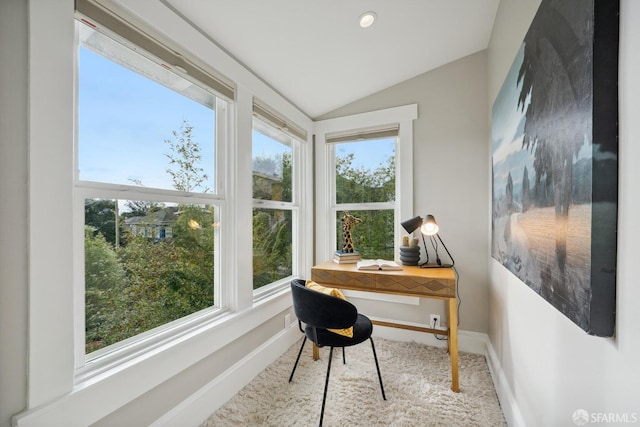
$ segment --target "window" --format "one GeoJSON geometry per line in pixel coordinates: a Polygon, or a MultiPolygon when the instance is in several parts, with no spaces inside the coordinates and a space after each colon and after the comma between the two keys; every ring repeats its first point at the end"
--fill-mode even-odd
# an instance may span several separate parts
{"type": "MultiPolygon", "coordinates": [[[[90,425],[184,371],[191,370],[216,351],[223,358],[228,344],[252,339],[244,334],[270,322],[290,305],[290,298],[283,288],[257,300],[252,288],[252,269],[245,267],[251,257],[251,171],[251,126],[253,93],[258,93],[279,106],[280,111],[310,130],[314,123],[256,78],[244,82],[245,70],[176,15],[163,22],[162,4],[122,8],[108,9],[105,1],[75,0],[77,18],[88,20],[90,28],[109,34],[107,23],[95,17],[109,15],[150,32],[158,32],[175,57],[158,61],[161,53],[150,55],[153,63],[176,64],[188,72],[176,71],[182,79],[216,95],[212,110],[214,152],[210,192],[186,192],[153,186],[146,176],[140,186],[126,178],[117,184],[79,174],[79,132],[79,24],[75,25],[68,9],[55,2],[34,2],[29,8],[29,90],[27,94],[29,145],[28,172],[29,210],[27,243],[29,247],[29,361],[27,396],[30,409],[14,420],[20,425],[41,425],[45,419],[67,419],[69,413],[81,425],[90,425]],[[168,212],[180,204],[192,207],[193,222],[182,216],[188,227],[164,226],[166,240],[183,231],[190,240],[204,231],[213,235],[213,302],[209,308],[86,354],[85,349],[85,206],[89,209],[95,200],[106,204],[95,209],[108,231],[120,232],[118,239],[126,238],[125,225],[115,228],[116,209],[120,218],[126,220],[125,205],[132,203],[162,203],[168,212]],[[221,69],[243,82],[239,94],[235,92],[235,85],[217,88],[185,63],[191,61],[210,75],[217,64],[232,64],[221,69]],[[101,14],[89,13],[91,8],[100,8],[101,14]],[[203,43],[182,44],[195,38],[203,43]],[[189,46],[188,53],[179,47],[189,46]]],[[[295,224],[294,235],[312,236],[312,226],[312,188],[310,180],[303,180],[299,188],[301,223],[295,224]]],[[[294,272],[307,271],[313,266],[311,240],[305,238],[294,254],[294,272]]],[[[143,55],[150,50],[133,38],[136,28],[118,32],[113,36],[143,55]]],[[[306,142],[300,148],[304,172],[312,169],[312,154],[306,142]]],[[[135,147],[126,144],[117,147],[121,161],[131,156],[135,147]]],[[[129,224],[149,235],[153,227],[143,224],[129,224]]],[[[164,176],[166,158],[155,164],[164,176]]],[[[176,128],[173,124],[162,140],[169,139],[176,128]]],[[[146,111],[138,109],[139,118],[146,111]]]]}
{"type": "Polygon", "coordinates": [[[254,105],[254,114],[252,140],[253,232],[253,288],[258,289],[292,276],[294,267],[294,256],[297,246],[294,236],[294,225],[297,221],[298,209],[297,182],[295,178],[298,168],[296,167],[300,141],[274,125],[273,120],[266,119],[275,116],[259,113],[267,111],[254,105]]]}
{"type": "Polygon", "coordinates": [[[396,259],[401,234],[400,221],[413,215],[412,191],[412,122],[417,116],[417,105],[410,105],[316,122],[316,145],[317,169],[315,174],[317,198],[316,213],[316,251],[319,262],[332,258],[334,252],[343,247],[342,220],[345,212],[361,220],[352,230],[354,248],[364,258],[396,259]]]}
{"type": "Polygon", "coordinates": [[[337,245],[336,250],[342,250],[342,218],[346,212],[361,221],[354,229],[352,235],[354,247],[363,258],[376,259],[394,259],[394,225],[396,206],[395,202],[396,194],[396,169],[395,165],[396,137],[386,137],[382,139],[362,139],[333,143],[332,149],[335,172],[333,176],[335,180],[336,237],[337,245]]]}
{"type": "Polygon", "coordinates": [[[85,353],[94,358],[109,351],[113,344],[126,343],[156,333],[164,326],[206,309],[220,308],[219,271],[219,219],[223,200],[215,182],[222,166],[216,168],[216,135],[224,134],[226,103],[202,82],[195,81],[179,68],[169,66],[130,42],[96,29],[92,21],[78,20],[78,98],[77,115],[76,198],[84,207],[84,252],[84,333],[85,353]]]}

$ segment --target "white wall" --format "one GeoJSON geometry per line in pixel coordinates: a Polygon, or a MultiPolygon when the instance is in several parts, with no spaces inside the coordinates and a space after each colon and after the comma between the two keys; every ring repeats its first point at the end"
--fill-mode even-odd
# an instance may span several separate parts
{"type": "MultiPolygon", "coordinates": [[[[486,142],[489,138],[486,83],[486,52],[482,51],[425,73],[331,112],[318,119],[326,119],[414,103],[418,104],[418,119],[414,121],[413,173],[414,177],[414,215],[434,214],[441,229],[441,236],[455,260],[460,276],[459,290],[462,301],[460,316],[460,329],[488,333],[488,273],[486,261],[488,254],[486,242],[488,230],[485,213],[490,208],[486,196],[489,192],[487,164],[483,160],[490,156],[486,142]]],[[[419,307],[366,301],[358,301],[358,308],[370,315],[415,322],[428,323],[429,313],[440,314],[444,320],[444,303],[421,299],[419,307]]]]}
{"type": "Polygon", "coordinates": [[[10,416],[23,408],[26,404],[27,316],[27,232],[27,141],[27,3],[21,0],[0,1],[0,285],[0,427],[10,426],[10,416]]]}
{"type": "MultiPolygon", "coordinates": [[[[640,192],[637,188],[640,176],[637,164],[640,159],[640,122],[636,119],[640,113],[640,27],[640,3],[635,0],[621,0],[620,28],[619,114],[619,203],[616,338],[597,338],[585,333],[493,259],[488,258],[490,274],[490,339],[504,376],[504,384],[519,410],[511,419],[532,426],[549,426],[572,425],[573,412],[582,408],[593,416],[619,416],[640,423],[640,313],[637,307],[640,295],[637,277],[640,273],[640,265],[637,261],[637,242],[640,237],[637,213],[640,208],[640,192]]],[[[500,4],[488,52],[489,109],[493,102],[538,6],[539,1],[518,2],[503,0],[500,4]]]]}

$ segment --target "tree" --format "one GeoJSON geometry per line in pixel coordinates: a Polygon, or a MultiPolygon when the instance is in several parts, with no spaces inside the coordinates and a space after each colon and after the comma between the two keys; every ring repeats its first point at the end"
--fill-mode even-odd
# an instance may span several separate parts
{"type": "Polygon", "coordinates": [[[266,285],[291,274],[292,256],[292,220],[290,211],[286,211],[267,209],[254,210],[253,221],[253,261],[254,289],[266,285]]]}
{"type": "Polygon", "coordinates": [[[593,13],[593,5],[586,7],[581,0],[563,0],[561,6],[559,1],[549,0],[541,4],[533,23],[524,39],[524,55],[516,83],[522,84],[518,102],[518,108],[526,109],[523,148],[535,150],[536,193],[540,190],[539,185],[545,174],[547,185],[553,184],[553,192],[556,221],[556,256],[560,269],[564,270],[566,258],[566,243],[568,212],[571,202],[573,162],[592,126],[584,117],[589,117],[593,100],[591,82],[592,59],[588,30],[575,30],[574,22],[589,22],[588,16],[593,13]],[[562,117],[562,126],[558,125],[558,117],[562,117]],[[570,15],[562,10],[571,10],[570,15]]]}
{"type": "Polygon", "coordinates": [[[524,168],[522,186],[522,195],[521,193],[522,201],[521,199],[522,205],[522,212],[526,212],[531,205],[530,187],[527,167],[525,166],[524,168]]]}
{"type": "MultiPolygon", "coordinates": [[[[148,201],[140,201],[130,200],[125,203],[130,212],[123,213],[123,217],[128,217],[143,216],[147,215],[151,212],[155,211],[161,208],[161,204],[156,202],[148,201]]],[[[143,183],[140,179],[130,179],[131,182],[139,186],[145,187],[143,183]]]]}
{"type": "MultiPolygon", "coordinates": [[[[362,203],[391,201],[395,199],[395,156],[390,156],[385,161],[373,169],[353,167],[354,154],[350,153],[336,158],[336,203],[362,203]]],[[[355,246],[362,256],[368,258],[381,258],[390,259],[394,258],[394,242],[393,238],[394,222],[394,212],[390,210],[363,210],[349,212],[362,220],[353,236],[355,246]]],[[[342,235],[341,223],[337,217],[336,226],[337,237],[342,235]]]]}
{"type": "Polygon", "coordinates": [[[293,181],[292,172],[292,157],[291,152],[284,152],[281,160],[282,168],[282,200],[287,201],[292,201],[292,179],[293,181]]]}
{"type": "Polygon", "coordinates": [[[186,192],[197,191],[208,192],[209,188],[206,185],[208,176],[204,173],[204,169],[199,166],[202,159],[199,144],[193,140],[193,127],[189,125],[188,121],[184,120],[180,127],[179,131],[172,131],[173,138],[164,140],[172,152],[164,154],[169,160],[169,166],[165,171],[171,176],[174,186],[177,190],[186,192]]]}
{"type": "Polygon", "coordinates": [[[355,156],[353,152],[342,157],[338,156],[336,159],[336,198],[337,203],[352,203],[383,202],[395,200],[395,156],[390,156],[385,163],[378,165],[376,169],[372,170],[364,167],[354,168],[352,164],[355,156]]]}
{"type": "Polygon", "coordinates": [[[102,233],[96,233],[90,226],[85,226],[85,331],[87,351],[92,351],[109,344],[111,331],[114,326],[113,313],[117,311],[115,307],[120,306],[121,292],[126,286],[126,279],[125,272],[118,260],[117,255],[112,245],[108,243],[102,233]]]}
{"type": "MultiPolygon", "coordinates": [[[[254,290],[258,288],[290,275],[292,271],[292,215],[289,209],[278,209],[265,208],[253,210],[253,284],[254,290]]],[[[286,151],[281,154],[264,155],[253,157],[253,195],[255,199],[292,202],[292,152],[286,151]]]]}
{"type": "Polygon", "coordinates": [[[116,227],[118,226],[117,209],[117,201],[108,199],[86,199],[85,204],[85,225],[91,227],[94,233],[98,233],[104,236],[105,240],[112,245],[115,245],[116,239],[116,227]]]}
{"type": "MultiPolygon", "coordinates": [[[[116,200],[88,200],[85,208],[88,223],[96,226],[87,230],[85,238],[86,339],[87,351],[92,351],[136,335],[213,305],[214,267],[214,215],[212,209],[198,205],[181,205],[177,207],[177,218],[173,224],[168,225],[173,231],[164,238],[130,237],[126,245],[117,253],[108,245],[109,235],[108,230],[114,228],[117,211],[116,200]],[[106,226],[107,231],[100,231],[106,226]]],[[[199,164],[201,159],[199,146],[192,136],[193,129],[185,120],[179,130],[173,132],[174,140],[165,140],[170,147],[168,172],[176,189],[182,191],[205,190],[206,176],[199,164]]],[[[157,202],[129,201],[126,206],[132,211],[122,216],[146,216],[167,208],[157,202]]],[[[138,185],[142,185],[141,181],[133,181],[138,185]]]]}
{"type": "Polygon", "coordinates": [[[506,207],[508,214],[509,214],[513,213],[514,209],[513,198],[513,182],[512,177],[510,171],[507,178],[507,182],[505,190],[506,206],[506,207]]]}

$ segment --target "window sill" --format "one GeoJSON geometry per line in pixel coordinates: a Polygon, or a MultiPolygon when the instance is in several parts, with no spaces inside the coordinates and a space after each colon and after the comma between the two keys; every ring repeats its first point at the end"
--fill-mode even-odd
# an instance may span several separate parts
{"type": "Polygon", "coordinates": [[[67,425],[89,425],[97,421],[212,354],[291,306],[291,299],[287,288],[283,288],[258,302],[254,307],[238,312],[215,313],[215,317],[204,320],[151,345],[130,352],[125,356],[116,352],[101,357],[77,372],[75,385],[69,393],[16,416],[14,422],[16,426],[33,426],[46,425],[53,419],[67,425]]]}

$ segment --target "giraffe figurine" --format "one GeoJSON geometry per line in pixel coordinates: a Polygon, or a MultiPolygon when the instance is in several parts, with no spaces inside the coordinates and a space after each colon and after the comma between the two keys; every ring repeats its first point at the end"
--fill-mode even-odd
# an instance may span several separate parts
{"type": "Polygon", "coordinates": [[[353,240],[351,231],[354,226],[362,222],[362,220],[351,215],[346,210],[341,220],[343,224],[342,229],[343,238],[342,253],[352,253],[355,251],[354,248],[353,240]]]}

